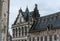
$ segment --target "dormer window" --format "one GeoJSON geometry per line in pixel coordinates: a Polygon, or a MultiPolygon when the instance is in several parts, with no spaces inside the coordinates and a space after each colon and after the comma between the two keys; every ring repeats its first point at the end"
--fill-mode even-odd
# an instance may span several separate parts
{"type": "Polygon", "coordinates": [[[45,23],[45,18],[43,20],[45,23]]]}
{"type": "Polygon", "coordinates": [[[47,18],[47,23],[49,20],[49,18],[47,18]]]}
{"type": "Polygon", "coordinates": [[[58,17],[59,16],[55,16],[57,20],[58,17]]]}
{"type": "Polygon", "coordinates": [[[52,24],[49,23],[47,27],[48,30],[50,31],[52,28],[53,27],[52,24]]]}
{"type": "Polygon", "coordinates": [[[56,14],[54,18],[57,19],[58,17],[56,14]]]}
{"type": "Polygon", "coordinates": [[[54,20],[54,16],[51,16],[51,21],[54,20]]]}
{"type": "Polygon", "coordinates": [[[43,17],[42,22],[45,22],[45,19],[43,17]]]}
{"type": "Polygon", "coordinates": [[[59,16],[60,18],[60,13],[59,16]]]}

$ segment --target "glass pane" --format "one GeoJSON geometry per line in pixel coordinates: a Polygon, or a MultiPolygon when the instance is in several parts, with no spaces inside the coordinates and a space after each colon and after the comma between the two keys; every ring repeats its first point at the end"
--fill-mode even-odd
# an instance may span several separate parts
{"type": "Polygon", "coordinates": [[[52,41],[52,35],[49,36],[49,41],[52,41]]]}
{"type": "Polygon", "coordinates": [[[41,41],[43,41],[43,37],[41,37],[41,41]]]}
{"type": "Polygon", "coordinates": [[[47,41],[47,36],[45,36],[45,41],[47,41]]]}

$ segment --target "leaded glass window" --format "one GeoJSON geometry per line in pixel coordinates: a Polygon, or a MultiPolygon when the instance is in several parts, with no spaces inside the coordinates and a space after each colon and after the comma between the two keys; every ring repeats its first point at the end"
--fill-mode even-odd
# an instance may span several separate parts
{"type": "Polygon", "coordinates": [[[20,27],[19,29],[19,38],[20,36],[20,27]]]}
{"type": "Polygon", "coordinates": [[[25,35],[27,35],[27,27],[25,25],[25,35]]]}
{"type": "Polygon", "coordinates": [[[29,41],[31,41],[31,38],[29,38],[29,41]]]}
{"type": "Polygon", "coordinates": [[[35,41],[35,38],[33,36],[33,41],[35,41]]]}
{"type": "Polygon", "coordinates": [[[17,36],[17,27],[16,29],[16,38],[17,36]]]}
{"type": "Polygon", "coordinates": [[[47,36],[45,36],[45,41],[47,41],[47,36]]]}
{"type": "Polygon", "coordinates": [[[22,26],[22,37],[24,34],[24,28],[22,26]]]}
{"type": "Polygon", "coordinates": [[[43,41],[43,37],[41,37],[41,41],[43,41]]]}
{"type": "Polygon", "coordinates": [[[57,35],[54,35],[54,40],[57,40],[57,35]]]}
{"type": "Polygon", "coordinates": [[[37,41],[39,41],[39,37],[37,37],[37,41]]]}
{"type": "Polygon", "coordinates": [[[52,35],[49,35],[49,41],[52,41],[52,35]]]}

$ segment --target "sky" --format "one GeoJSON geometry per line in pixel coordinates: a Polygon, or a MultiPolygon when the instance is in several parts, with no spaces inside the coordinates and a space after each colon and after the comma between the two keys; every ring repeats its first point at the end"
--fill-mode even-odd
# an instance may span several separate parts
{"type": "Polygon", "coordinates": [[[29,11],[33,11],[36,3],[38,5],[38,9],[41,16],[45,16],[51,14],[58,12],[60,12],[60,0],[10,0],[10,10],[9,23],[9,30],[11,35],[12,33],[12,27],[11,29],[13,22],[14,24],[14,22],[16,18],[19,13],[19,11],[20,7],[24,12],[27,6],[29,9],[29,11]]]}

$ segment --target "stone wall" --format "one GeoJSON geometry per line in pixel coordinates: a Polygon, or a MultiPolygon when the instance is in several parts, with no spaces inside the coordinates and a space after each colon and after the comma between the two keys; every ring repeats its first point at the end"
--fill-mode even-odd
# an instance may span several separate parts
{"type": "Polygon", "coordinates": [[[44,31],[38,32],[30,33],[30,37],[28,37],[32,39],[30,40],[33,41],[33,39],[34,37],[36,41],[37,41],[37,37],[39,37],[39,41],[41,41],[41,36],[42,38],[43,36],[43,40],[42,41],[45,41],[45,37],[47,37],[47,41],[50,41],[50,35],[52,39],[51,41],[60,41],[60,29],[54,29],[56,30],[44,31]],[[55,37],[56,39],[57,40],[54,39],[55,37]],[[55,36],[56,34],[56,38],[55,36]]]}

